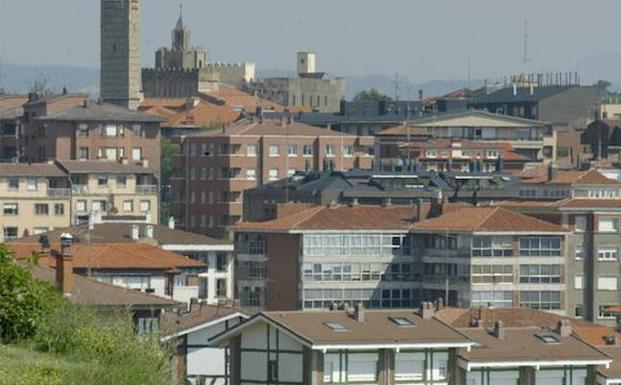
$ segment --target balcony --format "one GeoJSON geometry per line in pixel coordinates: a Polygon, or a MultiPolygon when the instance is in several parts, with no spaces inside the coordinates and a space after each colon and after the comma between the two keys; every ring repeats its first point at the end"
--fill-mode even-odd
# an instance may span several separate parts
{"type": "Polygon", "coordinates": [[[67,188],[48,188],[47,192],[47,196],[50,197],[69,197],[71,194],[71,189],[67,188]]]}
{"type": "Polygon", "coordinates": [[[157,194],[158,190],[158,186],[156,185],[137,185],[135,190],[136,194],[147,195],[152,195],[157,194]]]}
{"type": "Polygon", "coordinates": [[[80,195],[87,194],[88,192],[88,186],[86,185],[77,184],[73,184],[71,188],[71,190],[72,194],[76,195],[80,195]]]}

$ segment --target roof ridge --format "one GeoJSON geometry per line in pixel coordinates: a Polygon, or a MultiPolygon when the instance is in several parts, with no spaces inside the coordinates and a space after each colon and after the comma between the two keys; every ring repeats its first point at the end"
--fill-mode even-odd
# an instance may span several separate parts
{"type": "Polygon", "coordinates": [[[497,210],[501,208],[500,206],[493,208],[478,224],[475,228],[476,229],[482,226],[487,220],[491,218],[492,215],[496,213],[497,210]]]}
{"type": "MultiPolygon", "coordinates": [[[[302,217],[299,221],[294,223],[291,227],[291,228],[295,228],[319,213],[319,212],[323,211],[326,207],[321,206],[319,207],[312,207],[307,210],[308,214],[309,215],[302,217]]],[[[304,215],[304,212],[299,213],[304,215]]],[[[294,215],[296,214],[291,214],[294,215]]]]}

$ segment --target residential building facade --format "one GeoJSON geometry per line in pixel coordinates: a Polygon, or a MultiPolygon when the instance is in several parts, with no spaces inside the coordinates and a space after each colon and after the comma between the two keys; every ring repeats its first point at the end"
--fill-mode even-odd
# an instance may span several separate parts
{"type": "Polygon", "coordinates": [[[18,159],[21,155],[22,148],[22,144],[20,140],[22,136],[21,132],[22,126],[23,110],[22,106],[27,102],[28,98],[22,95],[2,95],[0,98],[0,162],[4,162],[18,159]]]}
{"type": "Polygon", "coordinates": [[[234,125],[183,138],[181,145],[181,154],[175,157],[175,163],[183,175],[172,179],[172,187],[177,199],[171,206],[172,214],[185,230],[219,236],[228,236],[228,229],[240,221],[243,213],[242,204],[244,190],[294,175],[297,170],[348,170],[356,168],[370,168],[373,160],[372,138],[351,136],[286,120],[270,121],[260,119],[254,122],[241,122],[234,125]]]}

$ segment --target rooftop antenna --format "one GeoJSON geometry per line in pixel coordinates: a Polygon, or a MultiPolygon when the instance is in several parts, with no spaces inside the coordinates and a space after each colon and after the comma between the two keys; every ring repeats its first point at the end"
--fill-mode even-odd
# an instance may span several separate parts
{"type": "Polygon", "coordinates": [[[397,73],[395,73],[394,82],[393,80],[394,88],[394,100],[397,101],[399,100],[400,86],[399,74],[397,73]]]}
{"type": "Polygon", "coordinates": [[[528,37],[529,39],[528,30],[528,22],[526,18],[524,21],[524,31],[523,52],[523,63],[525,64],[529,62],[528,51],[528,37]]]}
{"type": "Polygon", "coordinates": [[[468,55],[467,72],[467,88],[470,88],[471,86],[472,74],[472,70],[471,55],[468,55]]]}

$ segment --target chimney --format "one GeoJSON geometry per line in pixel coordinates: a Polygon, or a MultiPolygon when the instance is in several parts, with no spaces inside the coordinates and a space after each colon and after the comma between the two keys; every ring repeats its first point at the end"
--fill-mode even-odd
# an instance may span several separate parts
{"type": "Polygon", "coordinates": [[[355,307],[354,314],[354,318],[357,322],[362,323],[366,322],[365,321],[365,310],[362,302],[359,302],[355,307]]]}
{"type": "Polygon", "coordinates": [[[130,238],[135,241],[139,240],[140,236],[139,235],[139,225],[133,224],[135,225],[131,225],[130,234],[130,238]]]}
{"type": "Polygon", "coordinates": [[[517,83],[514,82],[513,85],[513,95],[514,97],[517,96],[517,83]]]}
{"type": "Polygon", "coordinates": [[[383,207],[391,207],[392,205],[392,201],[390,197],[386,197],[388,198],[383,199],[383,207]]]}
{"type": "Polygon", "coordinates": [[[607,345],[616,345],[616,336],[613,334],[612,334],[604,337],[605,343],[607,345]]]}
{"type": "Polygon", "coordinates": [[[555,179],[557,179],[556,178],[558,174],[558,167],[556,164],[552,163],[550,163],[548,168],[548,172],[547,179],[549,182],[555,179]]]}
{"type": "Polygon", "coordinates": [[[502,321],[496,321],[494,324],[493,335],[500,340],[504,340],[505,338],[505,331],[504,326],[502,321]]]}
{"type": "Polygon", "coordinates": [[[572,328],[571,324],[569,320],[559,320],[557,324],[557,332],[560,336],[561,337],[568,337],[570,336],[572,332],[572,328]]]}
{"type": "Polygon", "coordinates": [[[354,315],[354,311],[353,310],[348,303],[345,303],[344,306],[344,310],[347,315],[352,316],[354,315]]]}
{"type": "Polygon", "coordinates": [[[428,302],[421,302],[420,305],[420,315],[422,319],[427,320],[431,319],[433,317],[434,313],[434,309],[432,303],[428,302]]]}
{"type": "Polygon", "coordinates": [[[146,225],[144,228],[144,237],[152,239],[154,235],[154,229],[153,225],[146,225]]]}
{"type": "Polygon", "coordinates": [[[71,248],[73,241],[73,236],[68,233],[62,233],[60,239],[61,249],[60,253],[56,255],[56,285],[62,292],[64,296],[70,296],[74,286],[73,271],[73,256],[71,248]]]}
{"type": "Polygon", "coordinates": [[[530,86],[530,87],[529,91],[531,96],[534,95],[534,85],[531,81],[530,86]]]}
{"type": "Polygon", "coordinates": [[[84,99],[82,105],[83,108],[87,108],[89,105],[89,101],[88,99],[84,99]]]}
{"type": "Polygon", "coordinates": [[[354,198],[353,198],[351,203],[350,206],[352,207],[357,206],[359,205],[359,201],[357,197],[356,197],[354,198]]]}
{"type": "Polygon", "coordinates": [[[172,230],[175,229],[175,221],[174,217],[170,216],[172,217],[169,217],[168,224],[168,228],[172,230]]]}
{"type": "Polygon", "coordinates": [[[444,308],[443,297],[442,299],[441,297],[437,299],[436,304],[436,311],[442,310],[444,308]]]}
{"type": "Polygon", "coordinates": [[[418,96],[419,100],[423,100],[423,95],[424,97],[423,90],[424,89],[419,89],[418,92],[418,96]]]}
{"type": "Polygon", "coordinates": [[[190,313],[192,313],[200,311],[200,304],[198,298],[191,298],[190,301],[190,313]]]}

